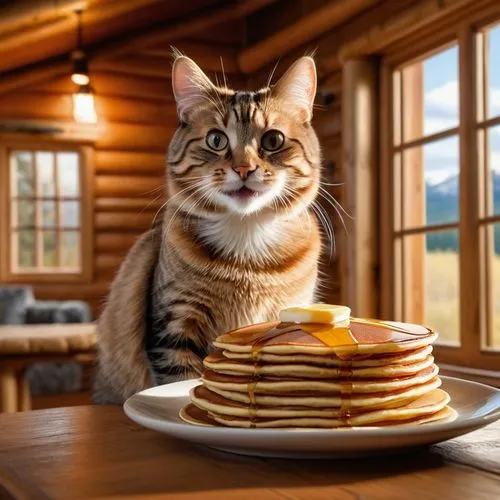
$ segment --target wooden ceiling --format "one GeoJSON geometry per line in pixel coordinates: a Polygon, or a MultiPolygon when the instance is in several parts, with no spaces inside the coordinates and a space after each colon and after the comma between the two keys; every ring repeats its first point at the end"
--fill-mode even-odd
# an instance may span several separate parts
{"type": "Polygon", "coordinates": [[[90,71],[110,71],[138,74],[142,76],[164,78],[169,77],[171,46],[176,45],[185,53],[197,59],[206,71],[220,71],[220,57],[224,62],[224,69],[228,74],[250,75],[283,55],[317,38],[324,33],[345,22],[382,1],[375,0],[118,0],[0,0],[0,93],[71,71],[69,54],[77,44],[77,20],[76,9],[82,9],[83,43],[90,60],[90,71]],[[283,18],[284,22],[280,30],[260,36],[258,32],[248,33],[248,18],[283,18]]]}

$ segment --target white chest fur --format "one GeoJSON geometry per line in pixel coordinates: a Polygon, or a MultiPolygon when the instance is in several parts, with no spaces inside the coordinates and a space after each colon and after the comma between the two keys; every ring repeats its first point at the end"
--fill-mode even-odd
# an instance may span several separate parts
{"type": "Polygon", "coordinates": [[[261,261],[270,256],[269,251],[283,240],[286,229],[284,221],[279,219],[250,216],[244,217],[229,215],[201,223],[198,228],[199,235],[203,242],[214,248],[224,257],[231,257],[243,260],[261,261]]]}

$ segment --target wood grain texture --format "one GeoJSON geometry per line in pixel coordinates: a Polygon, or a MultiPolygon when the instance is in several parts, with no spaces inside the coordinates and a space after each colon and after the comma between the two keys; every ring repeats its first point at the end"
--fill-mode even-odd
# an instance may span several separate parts
{"type": "Polygon", "coordinates": [[[162,177],[144,177],[139,175],[135,176],[117,175],[99,175],[96,179],[96,185],[95,192],[97,197],[123,197],[132,196],[149,197],[153,198],[157,195],[161,195],[164,188],[162,177]]]}
{"type": "MultiPolygon", "coordinates": [[[[121,408],[81,406],[0,416],[0,484],[21,498],[79,499],[98,498],[198,499],[202,496],[208,500],[257,498],[265,500],[345,499],[362,498],[377,500],[392,498],[419,499],[490,500],[498,497],[500,486],[498,473],[485,473],[480,468],[480,454],[475,454],[458,440],[402,455],[337,461],[325,460],[289,460],[263,459],[226,454],[191,445],[142,428],[128,420],[121,408]]],[[[498,423],[474,434],[477,441],[491,440],[498,443],[500,427],[498,423]]]]}
{"type": "Polygon", "coordinates": [[[244,73],[251,73],[261,68],[278,57],[320,36],[327,31],[375,4],[379,0],[341,0],[336,2],[330,2],[316,10],[314,10],[294,23],[252,46],[245,49],[238,58],[239,66],[244,73]]]}
{"type": "Polygon", "coordinates": [[[385,22],[376,25],[344,45],[338,53],[338,57],[340,61],[344,61],[350,58],[376,53],[392,44],[405,38],[424,26],[450,16],[455,12],[468,7],[473,6],[477,9],[478,0],[425,0],[416,3],[413,7],[404,11],[399,15],[385,22]]]}
{"type": "Polygon", "coordinates": [[[376,192],[376,181],[378,173],[376,141],[376,63],[369,59],[348,60],[343,68],[342,125],[343,162],[346,173],[347,194],[346,205],[348,212],[356,219],[348,221],[347,253],[343,268],[343,280],[347,287],[347,302],[355,314],[362,317],[376,317],[378,306],[376,275],[376,267],[378,260],[378,240],[374,222],[377,209],[375,200],[376,192]]]}
{"type": "MultiPolygon", "coordinates": [[[[148,124],[166,125],[177,119],[177,112],[174,104],[163,100],[151,100],[95,95],[95,105],[98,116],[112,122],[148,124]]],[[[31,92],[22,92],[0,96],[0,115],[6,118],[29,119],[50,119],[62,120],[72,116],[73,108],[72,95],[68,93],[47,93],[35,91],[31,92]]]]}
{"type": "Polygon", "coordinates": [[[163,153],[154,153],[146,152],[142,153],[132,152],[116,151],[98,150],[95,154],[96,174],[113,174],[136,175],[140,174],[145,176],[150,175],[158,176],[164,173],[166,165],[166,155],[163,153]]]}

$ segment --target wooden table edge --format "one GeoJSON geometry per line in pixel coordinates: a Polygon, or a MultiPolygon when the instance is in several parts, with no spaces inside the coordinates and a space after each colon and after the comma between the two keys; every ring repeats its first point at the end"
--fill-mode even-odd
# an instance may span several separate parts
{"type": "Polygon", "coordinates": [[[4,461],[5,455],[0,454],[0,485],[14,500],[52,500],[44,491],[25,478],[22,478],[4,461]]]}

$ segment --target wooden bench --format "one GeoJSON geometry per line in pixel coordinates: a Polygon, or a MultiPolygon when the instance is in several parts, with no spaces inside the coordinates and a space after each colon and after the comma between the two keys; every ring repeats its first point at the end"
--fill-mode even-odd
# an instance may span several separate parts
{"type": "Polygon", "coordinates": [[[9,413],[31,409],[32,404],[29,386],[25,376],[26,369],[34,363],[43,362],[77,362],[87,367],[95,364],[96,342],[96,327],[94,323],[82,324],[73,324],[13,325],[0,326],[0,412],[9,413]]]}

